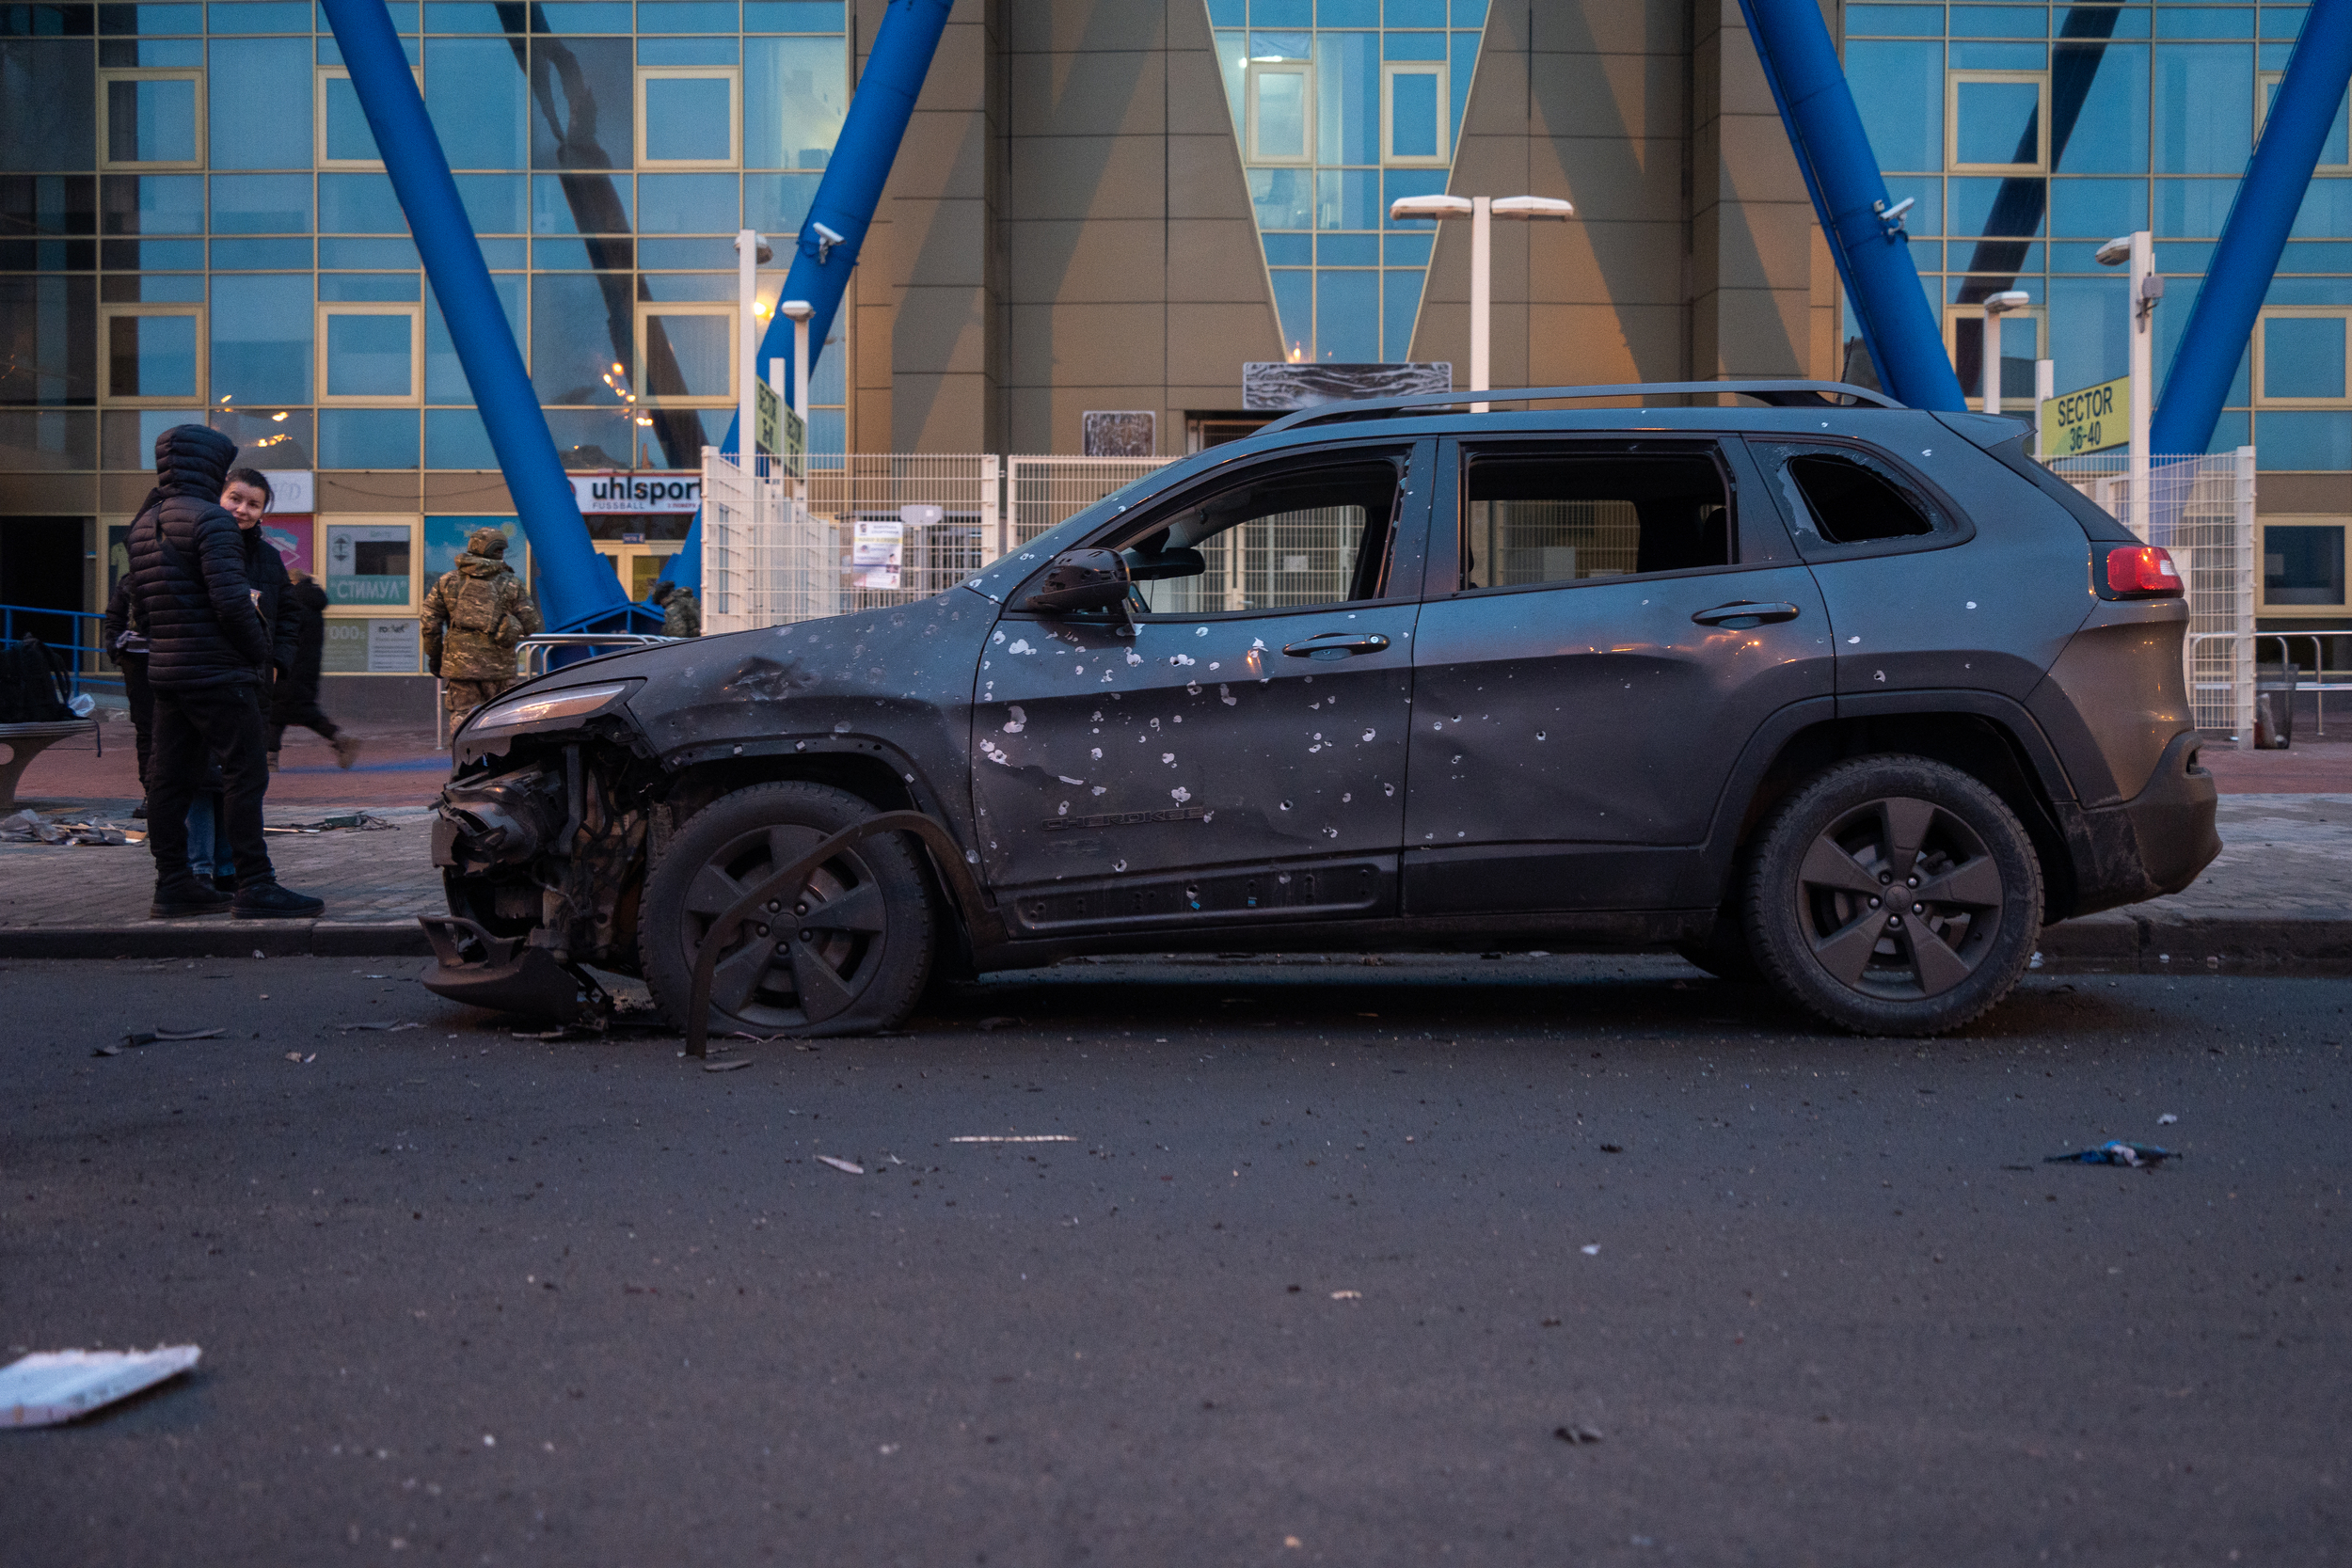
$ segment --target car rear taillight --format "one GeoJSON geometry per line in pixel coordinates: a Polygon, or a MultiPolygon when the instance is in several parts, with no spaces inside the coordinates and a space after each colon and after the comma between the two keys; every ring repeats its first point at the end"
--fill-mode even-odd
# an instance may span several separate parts
{"type": "Polygon", "coordinates": [[[2150,545],[2115,547],[2106,554],[2106,587],[2116,594],[2127,596],[2180,596],[2185,590],[2178,571],[2167,549],[2150,545]]]}

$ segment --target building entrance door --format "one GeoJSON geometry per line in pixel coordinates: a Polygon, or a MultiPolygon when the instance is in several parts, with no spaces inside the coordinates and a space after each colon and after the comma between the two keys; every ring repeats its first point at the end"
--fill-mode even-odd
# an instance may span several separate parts
{"type": "Polygon", "coordinates": [[[643,601],[660,577],[669,558],[681,548],[682,540],[625,540],[600,539],[593,541],[598,553],[612,564],[625,593],[633,601],[643,601]]]}

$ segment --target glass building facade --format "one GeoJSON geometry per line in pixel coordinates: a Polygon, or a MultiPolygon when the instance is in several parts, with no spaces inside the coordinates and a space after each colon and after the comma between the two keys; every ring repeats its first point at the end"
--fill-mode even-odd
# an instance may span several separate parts
{"type": "MultiPolygon", "coordinates": [[[[1907,219],[1914,256],[1972,398],[1983,369],[1981,301],[1997,291],[2023,289],[2032,308],[2002,319],[1998,350],[2003,398],[2030,401],[2034,358],[2052,358],[2059,392],[2116,379],[2127,373],[2126,282],[2092,258],[2100,242],[2147,228],[2168,289],[2155,313],[2154,368],[2159,389],[2305,12],[2300,6],[1868,4],[1847,6],[1845,56],[1848,76],[1894,199],[1915,198],[1907,219]]],[[[2347,385],[2346,335],[2352,328],[2352,147],[2341,105],[2211,444],[2216,451],[2253,443],[2263,469],[2315,471],[2352,468],[2352,385],[2347,385]]]]}

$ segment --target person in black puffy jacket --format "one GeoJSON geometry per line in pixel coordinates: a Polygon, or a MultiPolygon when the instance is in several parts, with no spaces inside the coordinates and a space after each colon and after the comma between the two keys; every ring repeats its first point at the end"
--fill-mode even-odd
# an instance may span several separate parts
{"type": "Polygon", "coordinates": [[[259,606],[261,588],[249,574],[246,538],[218,499],[236,448],[232,440],[204,426],[182,425],[167,430],[156,441],[157,483],[129,530],[131,595],[147,634],[153,721],[149,789],[151,848],[156,862],[157,890],[150,914],[163,920],[224,911],[241,918],[298,918],[321,912],[323,901],[281,888],[276,879],[263,835],[262,800],[267,780],[261,702],[278,652],[275,599],[267,621],[259,606]],[[188,867],[186,820],[189,800],[205,783],[209,752],[218,756],[225,780],[224,808],[239,884],[232,899],[198,881],[188,867]]]}

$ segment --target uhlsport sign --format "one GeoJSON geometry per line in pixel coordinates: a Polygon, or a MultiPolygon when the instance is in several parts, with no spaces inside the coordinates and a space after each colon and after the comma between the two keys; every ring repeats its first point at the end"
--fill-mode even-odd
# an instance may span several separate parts
{"type": "Polygon", "coordinates": [[[661,513],[693,513],[701,506],[701,478],[699,470],[670,472],[611,472],[569,475],[579,507],[582,515],[661,513]]]}

